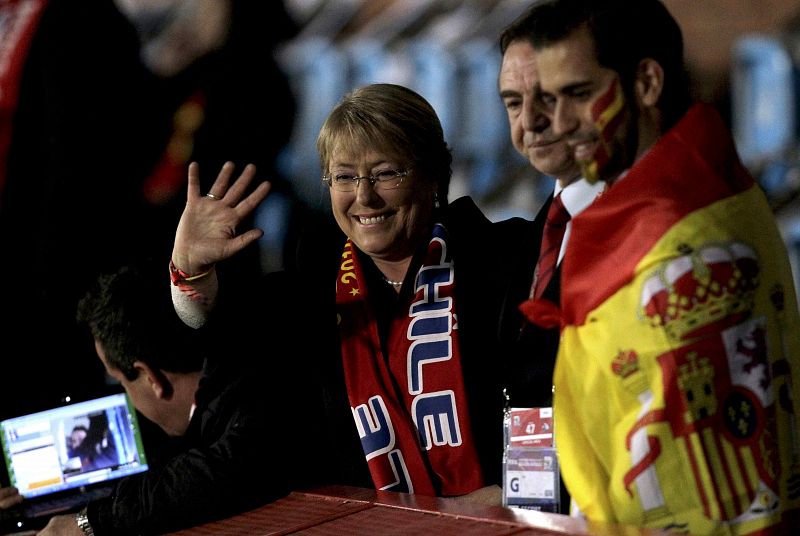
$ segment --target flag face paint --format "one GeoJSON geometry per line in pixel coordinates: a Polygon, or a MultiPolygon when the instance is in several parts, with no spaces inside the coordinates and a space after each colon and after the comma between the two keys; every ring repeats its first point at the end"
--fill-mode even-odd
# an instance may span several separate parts
{"type": "Polygon", "coordinates": [[[599,144],[591,161],[582,163],[581,165],[584,176],[591,184],[602,178],[601,174],[612,158],[614,138],[624,121],[625,101],[619,79],[615,77],[607,89],[592,105],[591,110],[592,118],[598,137],[599,144]]]}

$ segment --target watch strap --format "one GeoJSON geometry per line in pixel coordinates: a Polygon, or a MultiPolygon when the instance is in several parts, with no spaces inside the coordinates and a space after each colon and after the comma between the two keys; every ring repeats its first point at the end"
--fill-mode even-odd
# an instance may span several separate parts
{"type": "Polygon", "coordinates": [[[75,514],[75,520],[78,526],[81,530],[84,536],[94,536],[94,531],[90,523],[88,518],[87,507],[85,507],[75,514]]]}

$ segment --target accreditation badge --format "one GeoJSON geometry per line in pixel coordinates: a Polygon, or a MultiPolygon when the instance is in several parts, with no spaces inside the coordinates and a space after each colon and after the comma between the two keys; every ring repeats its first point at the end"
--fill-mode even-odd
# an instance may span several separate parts
{"type": "Polygon", "coordinates": [[[558,513],[560,505],[559,488],[559,470],[554,441],[553,426],[553,414],[551,406],[539,408],[507,408],[504,421],[503,505],[509,507],[558,513]]]}

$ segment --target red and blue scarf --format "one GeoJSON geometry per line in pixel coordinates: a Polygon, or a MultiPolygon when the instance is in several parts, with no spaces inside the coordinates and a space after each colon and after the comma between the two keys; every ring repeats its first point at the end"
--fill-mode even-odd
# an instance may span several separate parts
{"type": "Polygon", "coordinates": [[[373,303],[369,298],[365,275],[355,248],[349,239],[345,245],[337,283],[337,303],[345,379],[350,404],[374,484],[377,489],[429,495],[455,496],[471,492],[483,486],[483,480],[471,431],[461,365],[461,356],[456,322],[453,263],[447,247],[447,231],[441,224],[436,224],[423,262],[414,281],[414,292],[399,295],[407,308],[390,320],[385,355],[382,347],[373,303]]]}

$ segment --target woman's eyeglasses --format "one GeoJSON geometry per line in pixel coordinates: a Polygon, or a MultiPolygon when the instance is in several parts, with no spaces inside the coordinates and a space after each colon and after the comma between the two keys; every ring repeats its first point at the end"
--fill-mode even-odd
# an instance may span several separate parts
{"type": "Polygon", "coordinates": [[[329,174],[322,177],[323,182],[327,183],[333,189],[340,192],[351,192],[356,190],[361,180],[367,180],[372,187],[376,190],[390,190],[399,187],[403,181],[404,177],[408,175],[408,171],[399,171],[391,169],[386,169],[369,176],[355,176],[347,173],[329,174]]]}

